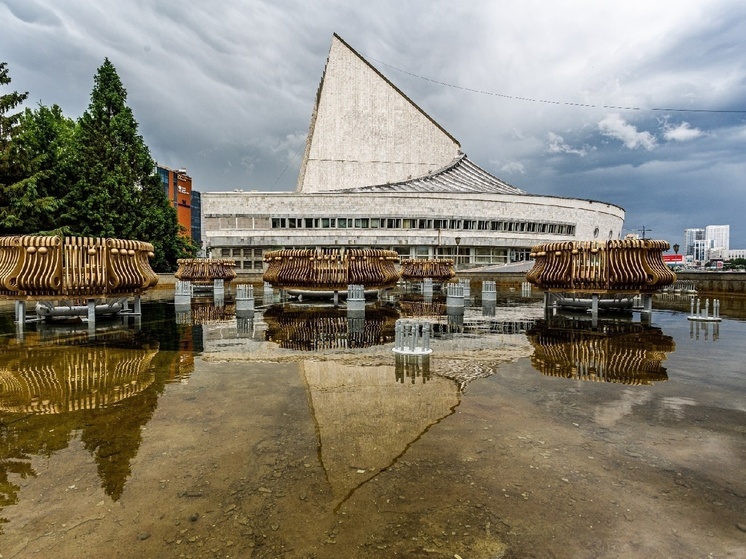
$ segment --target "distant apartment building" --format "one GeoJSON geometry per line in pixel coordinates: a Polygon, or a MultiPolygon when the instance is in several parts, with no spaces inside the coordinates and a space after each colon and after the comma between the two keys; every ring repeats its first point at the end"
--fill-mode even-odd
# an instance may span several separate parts
{"type": "Polygon", "coordinates": [[[692,252],[692,260],[699,262],[705,262],[706,258],[707,249],[705,239],[694,241],[692,252]]]}
{"type": "Polygon", "coordinates": [[[733,254],[739,251],[731,251],[729,246],[730,236],[730,225],[708,225],[704,229],[698,228],[684,229],[684,254],[687,261],[690,261],[703,263],[709,260],[727,260],[737,257],[733,254]]]}
{"type": "MultiPolygon", "coordinates": [[[[193,210],[194,194],[192,190],[192,178],[187,174],[186,169],[173,169],[164,166],[158,165],[157,172],[161,179],[165,193],[172,205],[176,209],[178,222],[184,229],[184,235],[194,239],[193,222],[193,210]]],[[[201,227],[199,233],[201,237],[201,227]]]]}
{"type": "Polygon", "coordinates": [[[191,204],[191,235],[193,240],[201,247],[202,245],[202,235],[201,212],[201,192],[192,189],[191,204]]]}
{"type": "Polygon", "coordinates": [[[709,225],[705,227],[705,239],[707,250],[706,259],[728,259],[730,225],[709,225]]]}
{"type": "Polygon", "coordinates": [[[684,249],[683,254],[686,256],[692,256],[694,260],[701,260],[704,258],[697,258],[695,254],[695,249],[697,241],[704,241],[705,230],[700,228],[684,229],[684,249]]]}

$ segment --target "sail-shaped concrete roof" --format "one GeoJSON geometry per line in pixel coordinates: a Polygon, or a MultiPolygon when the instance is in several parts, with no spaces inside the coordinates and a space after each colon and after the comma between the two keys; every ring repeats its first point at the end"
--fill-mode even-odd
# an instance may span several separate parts
{"type": "Polygon", "coordinates": [[[338,36],[334,34],[327,63],[318,91],[296,190],[303,193],[313,193],[400,182],[426,176],[451,165],[461,155],[459,142],[338,36]]]}

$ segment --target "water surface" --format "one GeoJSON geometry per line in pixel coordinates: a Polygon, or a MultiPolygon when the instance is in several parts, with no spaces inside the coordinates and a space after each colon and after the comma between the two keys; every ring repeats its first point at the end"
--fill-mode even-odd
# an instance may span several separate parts
{"type": "Polygon", "coordinates": [[[726,317],[719,325],[689,322],[681,303],[659,300],[649,324],[636,315],[605,320],[594,330],[583,316],[545,317],[537,301],[508,296],[492,307],[476,304],[459,317],[418,305],[369,307],[363,320],[334,307],[289,305],[261,308],[251,317],[236,318],[229,301],[219,308],[207,302],[179,312],[168,302],[145,302],[142,319],[100,321],[94,337],[84,325],[29,326],[19,338],[9,310],[1,316],[4,333],[0,341],[0,553],[4,557],[456,557],[737,557],[746,554],[744,430],[746,415],[743,351],[746,322],[726,317]],[[401,311],[431,318],[436,334],[430,359],[397,359],[391,351],[394,323],[401,311]]]}

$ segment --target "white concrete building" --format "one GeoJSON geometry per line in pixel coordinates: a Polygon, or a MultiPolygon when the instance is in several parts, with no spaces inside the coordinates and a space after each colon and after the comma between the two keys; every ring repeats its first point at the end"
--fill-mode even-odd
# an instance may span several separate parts
{"type": "MultiPolygon", "coordinates": [[[[684,230],[684,249],[683,254],[687,256],[695,256],[695,242],[704,240],[704,235],[705,233],[704,229],[698,228],[689,228],[684,230]]],[[[704,259],[695,257],[694,260],[699,260],[704,259]]]]}
{"type": "Polygon", "coordinates": [[[715,259],[727,259],[729,248],[729,225],[709,225],[705,227],[705,243],[707,251],[706,256],[706,260],[715,259]]]}
{"type": "Polygon", "coordinates": [[[397,250],[404,258],[454,257],[460,266],[503,264],[527,259],[532,245],[561,240],[600,240],[621,238],[625,210],[615,205],[591,200],[531,195],[495,177],[468,159],[455,139],[339,37],[334,34],[327,64],[320,84],[295,193],[234,192],[202,193],[203,229],[209,256],[235,258],[238,271],[262,271],[262,252],[280,248],[367,247],[397,250]]]}

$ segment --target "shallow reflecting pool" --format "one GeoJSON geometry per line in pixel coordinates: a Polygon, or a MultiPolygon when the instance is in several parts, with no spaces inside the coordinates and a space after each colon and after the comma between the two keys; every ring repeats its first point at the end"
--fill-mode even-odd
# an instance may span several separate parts
{"type": "Polygon", "coordinates": [[[0,552],[2,558],[83,557],[483,558],[514,557],[746,557],[746,384],[743,365],[746,322],[724,315],[722,323],[692,323],[678,301],[657,300],[650,322],[637,313],[603,319],[595,327],[582,315],[545,315],[539,301],[505,293],[494,305],[475,300],[461,313],[449,312],[440,301],[407,300],[367,306],[363,316],[324,304],[275,304],[238,317],[231,302],[195,301],[185,310],[164,299],[144,302],[143,317],[100,321],[93,336],[83,324],[28,325],[21,335],[12,322],[13,307],[0,308],[0,552]],[[431,356],[397,356],[392,352],[395,320],[413,315],[433,323],[431,356]]]}

